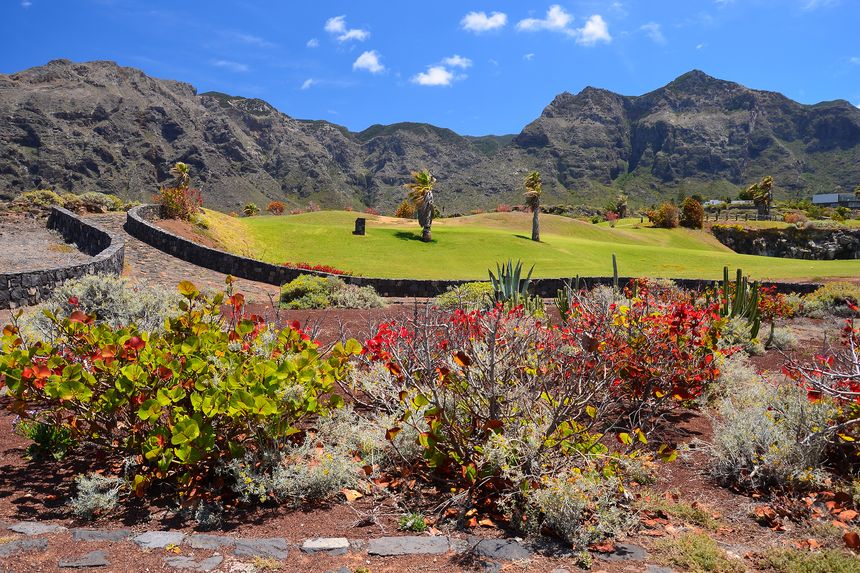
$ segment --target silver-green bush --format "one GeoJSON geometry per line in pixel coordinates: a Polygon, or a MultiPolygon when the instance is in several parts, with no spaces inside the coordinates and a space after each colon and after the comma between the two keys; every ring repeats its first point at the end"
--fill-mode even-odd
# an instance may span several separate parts
{"type": "Polygon", "coordinates": [[[331,276],[301,275],[281,287],[280,302],[282,308],[291,309],[319,309],[332,307],[343,308],[376,308],[384,306],[384,300],[378,296],[372,287],[360,287],[346,284],[342,279],[331,276]]]}
{"type": "Polygon", "coordinates": [[[440,308],[446,310],[460,309],[466,311],[471,311],[480,309],[489,308],[493,303],[493,295],[494,291],[491,283],[486,282],[470,282],[451,288],[446,292],[436,297],[436,305],[440,308]]]}
{"type": "MultiPolygon", "coordinates": [[[[60,316],[67,316],[77,308],[96,317],[97,321],[106,323],[115,328],[135,324],[139,330],[148,332],[161,331],[166,318],[179,312],[178,306],[179,298],[178,292],[158,287],[147,287],[130,283],[127,279],[110,275],[95,274],[67,281],[53,292],[49,299],[45,301],[44,309],[60,316]]],[[[23,325],[25,334],[32,328],[48,339],[53,339],[55,335],[51,321],[42,314],[36,314],[23,325]]]]}
{"type": "Polygon", "coordinates": [[[119,500],[119,493],[124,484],[120,478],[108,477],[94,473],[86,475],[79,475],[76,479],[77,494],[71,498],[69,503],[74,514],[80,518],[89,520],[95,517],[105,515],[111,512],[117,507],[119,500]]]}
{"type": "Polygon", "coordinates": [[[711,472],[721,481],[755,489],[775,484],[815,485],[822,480],[824,453],[831,437],[827,422],[837,415],[837,409],[827,400],[809,401],[805,391],[792,384],[777,385],[757,375],[750,375],[748,363],[736,362],[723,370],[724,396],[718,403],[713,420],[714,433],[711,456],[711,472]]]}

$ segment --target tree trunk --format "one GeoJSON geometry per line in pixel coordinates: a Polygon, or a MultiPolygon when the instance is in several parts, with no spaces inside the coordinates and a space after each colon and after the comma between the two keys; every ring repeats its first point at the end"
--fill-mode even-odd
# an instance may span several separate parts
{"type": "Polygon", "coordinates": [[[539,216],[540,212],[539,208],[533,209],[532,234],[532,240],[539,242],[540,240],[540,233],[539,216]]]}
{"type": "Polygon", "coordinates": [[[423,227],[422,234],[422,239],[420,239],[424,242],[431,242],[432,240],[431,229],[430,227],[423,227]]]}

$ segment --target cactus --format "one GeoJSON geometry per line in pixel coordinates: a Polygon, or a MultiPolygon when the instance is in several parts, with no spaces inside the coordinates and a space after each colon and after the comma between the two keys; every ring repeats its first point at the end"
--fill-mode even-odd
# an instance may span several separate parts
{"type": "Polygon", "coordinates": [[[557,291],[557,295],[554,302],[556,307],[559,311],[562,320],[566,320],[570,313],[573,307],[572,301],[580,290],[580,278],[577,274],[572,285],[570,281],[565,280],[562,288],[557,291]]]}
{"type": "Polygon", "coordinates": [[[734,283],[729,282],[729,272],[728,267],[724,267],[723,275],[722,296],[720,310],[720,316],[726,318],[744,318],[750,325],[751,338],[757,338],[761,324],[761,319],[759,311],[760,285],[758,281],[749,282],[748,277],[744,276],[741,269],[737,269],[734,283]],[[734,297],[730,296],[734,289],[734,297]]]}
{"type": "Polygon", "coordinates": [[[618,270],[616,256],[613,252],[612,256],[613,276],[613,280],[612,284],[614,293],[619,293],[618,282],[618,270]]]}

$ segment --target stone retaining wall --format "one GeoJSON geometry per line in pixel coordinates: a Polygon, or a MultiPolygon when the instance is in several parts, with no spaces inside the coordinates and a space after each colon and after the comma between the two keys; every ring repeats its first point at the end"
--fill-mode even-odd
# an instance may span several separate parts
{"type": "Polygon", "coordinates": [[[860,259],[860,229],[838,228],[797,227],[753,229],[732,225],[713,225],[712,232],[719,241],[738,253],[772,257],[814,260],[847,260],[860,259]]]}
{"type": "MultiPolygon", "coordinates": [[[[287,268],[207,247],[176,235],[153,224],[159,216],[159,207],[155,205],[143,205],[132,209],[128,213],[125,229],[131,235],[146,243],[180,259],[205,268],[246,279],[279,286],[303,274],[330,276],[324,273],[287,268]]],[[[345,282],[359,286],[372,286],[380,295],[388,297],[433,297],[443,293],[450,288],[470,281],[462,280],[434,280],[379,278],[343,276],[345,282]]],[[[554,297],[568,279],[560,278],[548,278],[532,280],[532,292],[546,298],[554,297]]],[[[778,292],[795,292],[803,294],[814,290],[820,285],[803,283],[776,283],[778,292]]],[[[700,289],[711,286],[714,281],[699,279],[674,279],[683,288],[700,289]]],[[[612,277],[589,277],[581,280],[588,287],[612,284],[612,277]]],[[[619,277],[620,284],[627,284],[629,277],[619,277]]],[[[721,270],[715,268],[715,274],[721,270]]]]}
{"type": "Polygon", "coordinates": [[[92,261],[54,268],[30,270],[12,273],[0,273],[0,310],[36,304],[48,297],[55,287],[70,279],[96,273],[113,274],[120,274],[123,268],[125,243],[121,239],[87,222],[68,210],[58,207],[53,207],[47,222],[47,227],[59,231],[68,242],[75,243],[82,252],[94,257],[92,261]]]}

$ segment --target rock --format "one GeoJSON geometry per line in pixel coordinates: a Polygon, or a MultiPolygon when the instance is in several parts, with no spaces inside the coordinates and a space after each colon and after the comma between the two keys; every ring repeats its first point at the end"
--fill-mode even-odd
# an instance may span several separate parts
{"type": "Polygon", "coordinates": [[[18,522],[8,527],[9,530],[26,535],[31,536],[54,533],[66,531],[66,527],[51,524],[36,522],[18,522]]]}
{"type": "Polygon", "coordinates": [[[667,567],[659,566],[651,564],[646,565],[645,573],[677,573],[675,570],[667,567]]]}
{"type": "Polygon", "coordinates": [[[349,567],[343,566],[336,570],[330,570],[325,573],[353,573],[351,569],[349,567]]]}
{"type": "Polygon", "coordinates": [[[270,557],[281,560],[286,559],[289,553],[288,544],[286,539],[280,538],[257,539],[253,538],[237,539],[235,545],[234,554],[238,556],[253,556],[270,557]]]}
{"type": "Polygon", "coordinates": [[[516,561],[528,559],[532,557],[532,553],[517,541],[510,539],[482,539],[475,544],[472,550],[478,555],[492,559],[496,559],[506,561],[516,561]]]}
{"type": "Polygon", "coordinates": [[[612,553],[604,554],[599,554],[598,557],[609,561],[644,561],[647,556],[647,552],[643,547],[633,544],[625,544],[616,544],[615,549],[612,553]]]}
{"type": "Polygon", "coordinates": [[[233,547],[236,542],[235,538],[227,536],[223,536],[203,534],[193,534],[185,538],[185,543],[191,547],[197,549],[201,549],[218,550],[222,548],[233,547]]]}
{"type": "Polygon", "coordinates": [[[516,136],[467,137],[424,123],[376,125],[357,133],[325,121],[300,121],[285,115],[263,101],[212,92],[199,94],[187,83],[152,78],[137,70],[106,62],[75,63],[59,59],[12,75],[0,74],[0,199],[26,189],[49,187],[59,190],[130,192],[142,199],[168,179],[169,162],[180,160],[192,165],[194,185],[207,190],[207,206],[229,210],[263,196],[305,203],[309,190],[329,199],[329,206],[361,202],[393,208],[402,198],[400,187],[411,169],[432,159],[430,170],[442,169],[446,177],[437,192],[440,204],[459,212],[515,200],[513,165],[526,170],[541,165],[546,203],[569,201],[568,190],[589,181],[607,183],[628,171],[650,178],[665,199],[674,198],[676,187],[661,185],[694,179],[747,184],[762,173],[769,173],[793,195],[804,189],[806,172],[814,164],[817,185],[824,189],[860,179],[860,166],[843,158],[856,154],[860,140],[860,114],[849,102],[832,102],[825,106],[802,105],[773,92],[757,91],[693,71],[656,90],[635,98],[589,87],[577,94],[561,93],[516,136]]]}
{"type": "Polygon", "coordinates": [[[77,559],[59,561],[58,567],[63,568],[87,568],[104,567],[109,565],[105,551],[93,551],[77,559]]]}
{"type": "Polygon", "coordinates": [[[219,555],[214,555],[208,558],[204,559],[198,561],[191,557],[187,556],[180,556],[178,555],[165,557],[164,561],[166,565],[175,568],[201,572],[206,573],[213,571],[223,562],[223,556],[219,555]]]}
{"type": "Polygon", "coordinates": [[[104,530],[82,529],[76,528],[72,530],[72,537],[74,541],[99,542],[118,542],[128,539],[133,533],[129,530],[124,529],[116,530],[104,530]]]}
{"type": "Polygon", "coordinates": [[[348,539],[344,538],[315,538],[306,540],[301,546],[301,550],[306,553],[311,553],[324,552],[333,555],[342,555],[347,553],[350,548],[350,543],[348,539]]]}
{"type": "Polygon", "coordinates": [[[551,571],[551,573],[570,573],[570,571],[566,569],[562,568],[556,568],[551,571]]]}
{"type": "Polygon", "coordinates": [[[185,537],[184,533],[172,531],[152,531],[139,534],[132,539],[138,546],[144,549],[161,549],[170,546],[177,546],[181,545],[185,537]]]}
{"type": "Polygon", "coordinates": [[[410,555],[415,554],[443,554],[449,552],[449,543],[447,538],[442,536],[404,536],[400,537],[384,537],[371,540],[368,545],[367,551],[369,555],[386,556],[410,555]]]}
{"type": "Polygon", "coordinates": [[[0,557],[8,557],[18,555],[23,553],[43,551],[47,549],[48,543],[46,539],[22,539],[0,544],[0,557]]]}
{"type": "Polygon", "coordinates": [[[502,567],[500,563],[491,561],[480,561],[480,571],[487,573],[499,573],[502,571],[502,567]]]}

